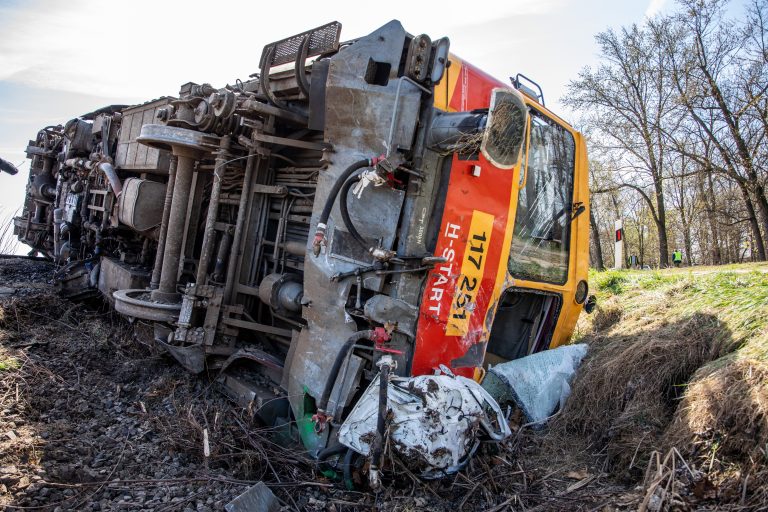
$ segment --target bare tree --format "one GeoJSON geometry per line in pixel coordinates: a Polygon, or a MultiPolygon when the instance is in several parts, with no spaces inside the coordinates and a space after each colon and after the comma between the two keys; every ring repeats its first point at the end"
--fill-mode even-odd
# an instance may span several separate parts
{"type": "Polygon", "coordinates": [[[596,69],[584,68],[570,84],[565,103],[581,112],[580,124],[589,131],[591,193],[592,197],[593,261],[599,266],[604,242],[612,248],[613,216],[625,218],[627,254],[636,249],[643,262],[667,266],[670,242],[682,247],[688,264],[736,262],[745,259],[766,260],[768,236],[768,0],[751,0],[739,13],[728,7],[728,0],[679,0],[677,12],[647,20],[643,24],[602,32],[596,36],[602,59],[596,69]]]}
{"type": "Polygon", "coordinates": [[[658,253],[660,265],[667,266],[669,262],[664,185],[668,155],[661,127],[670,122],[670,115],[675,107],[672,97],[672,89],[664,72],[664,53],[649,31],[635,25],[618,31],[610,30],[597,34],[596,39],[601,50],[602,62],[595,71],[587,67],[580,72],[578,78],[569,84],[569,94],[565,99],[566,104],[590,113],[585,120],[599,136],[593,141],[614,153],[614,158],[621,162],[618,168],[617,187],[633,189],[647,204],[658,233],[658,253]]]}
{"type": "MultiPolygon", "coordinates": [[[[703,156],[684,149],[677,149],[701,163],[723,172],[739,184],[746,209],[749,211],[753,237],[758,241],[757,247],[761,260],[766,258],[764,234],[768,234],[768,199],[754,158],[765,136],[765,123],[750,122],[750,115],[764,98],[768,83],[762,83],[757,89],[755,76],[765,75],[765,62],[763,58],[751,61],[744,72],[745,58],[749,53],[750,42],[757,37],[753,28],[739,28],[734,21],[724,19],[724,7],[726,3],[722,0],[682,0],[683,10],[674,17],[651,21],[648,26],[664,44],[668,57],[668,74],[677,92],[678,101],[686,109],[690,119],[710,142],[722,165],[705,162],[703,156]]],[[[756,16],[763,11],[755,7],[756,16]]]]}

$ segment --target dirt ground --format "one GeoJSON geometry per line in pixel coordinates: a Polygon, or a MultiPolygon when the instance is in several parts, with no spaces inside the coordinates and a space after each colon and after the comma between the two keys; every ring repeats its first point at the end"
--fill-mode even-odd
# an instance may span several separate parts
{"type": "Polygon", "coordinates": [[[245,412],[222,397],[207,376],[193,377],[148,342],[147,326],[129,324],[100,303],[76,303],[57,298],[48,282],[54,270],[49,263],[20,259],[0,259],[0,505],[7,510],[136,510],[200,512],[218,510],[259,480],[266,482],[286,510],[348,511],[357,510],[635,510],[642,498],[641,490],[615,482],[606,474],[599,456],[590,455],[588,447],[559,450],[557,441],[524,426],[502,445],[484,445],[465,470],[441,481],[425,482],[416,479],[402,464],[390,457],[384,473],[386,489],[381,493],[347,491],[338,483],[325,479],[297,446],[282,446],[270,433],[255,427],[245,412]],[[208,434],[210,455],[204,455],[204,431],[208,434]]]}

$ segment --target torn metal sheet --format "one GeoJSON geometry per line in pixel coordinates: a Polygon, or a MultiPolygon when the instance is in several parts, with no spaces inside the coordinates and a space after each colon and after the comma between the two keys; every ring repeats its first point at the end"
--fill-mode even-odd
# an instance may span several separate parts
{"type": "Polygon", "coordinates": [[[563,406],[571,391],[570,383],[581,361],[587,353],[587,344],[576,344],[545,351],[503,363],[489,369],[482,386],[501,404],[512,402],[522,410],[528,422],[542,423],[559,407],[563,406]]]}
{"type": "Polygon", "coordinates": [[[280,509],[280,505],[276,497],[269,488],[261,481],[251,487],[225,506],[226,512],[275,512],[280,509]]]}
{"type": "MultiPolygon", "coordinates": [[[[408,465],[425,478],[437,478],[460,470],[477,447],[481,434],[499,440],[509,435],[510,431],[497,402],[475,381],[463,377],[446,375],[428,376],[409,378],[394,378],[390,383],[388,393],[388,414],[390,418],[388,433],[392,446],[408,465]]],[[[340,428],[339,439],[341,443],[363,455],[369,455],[376,435],[377,417],[379,401],[379,377],[372,382],[340,428]]]]}

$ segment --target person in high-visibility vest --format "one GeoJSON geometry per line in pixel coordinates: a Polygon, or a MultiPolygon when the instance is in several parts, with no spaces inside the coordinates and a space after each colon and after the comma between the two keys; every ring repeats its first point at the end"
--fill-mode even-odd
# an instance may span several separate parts
{"type": "Polygon", "coordinates": [[[683,252],[678,249],[673,252],[672,257],[673,263],[675,267],[680,267],[682,263],[682,253],[683,252]]]}

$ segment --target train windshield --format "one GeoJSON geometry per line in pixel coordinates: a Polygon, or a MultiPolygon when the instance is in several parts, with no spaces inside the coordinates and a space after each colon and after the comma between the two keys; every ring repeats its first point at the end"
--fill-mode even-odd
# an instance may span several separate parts
{"type": "Polygon", "coordinates": [[[512,276],[522,279],[563,285],[567,280],[573,187],[575,143],[572,133],[538,111],[530,109],[530,141],[526,149],[525,166],[525,182],[519,193],[515,223],[508,267],[512,276]]]}

